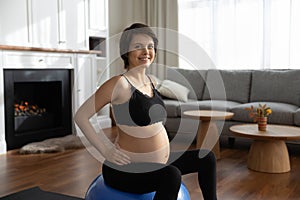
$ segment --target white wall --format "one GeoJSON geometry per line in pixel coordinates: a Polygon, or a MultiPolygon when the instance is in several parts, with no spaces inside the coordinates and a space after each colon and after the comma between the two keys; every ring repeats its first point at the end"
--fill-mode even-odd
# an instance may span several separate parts
{"type": "Polygon", "coordinates": [[[108,21],[109,27],[109,37],[111,38],[110,43],[109,53],[110,71],[111,76],[119,74],[123,72],[123,63],[120,58],[118,46],[118,39],[123,30],[124,29],[133,23],[136,22],[146,23],[146,0],[109,0],[109,23],[108,21]]]}

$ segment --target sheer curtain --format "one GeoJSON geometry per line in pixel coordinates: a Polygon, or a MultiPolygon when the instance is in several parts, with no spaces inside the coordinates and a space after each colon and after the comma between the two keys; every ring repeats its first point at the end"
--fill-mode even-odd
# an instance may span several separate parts
{"type": "MultiPolygon", "coordinates": [[[[188,37],[201,46],[210,57],[218,69],[265,69],[276,68],[280,69],[291,68],[300,68],[300,11],[300,0],[178,0],[178,15],[179,33],[188,37]]],[[[190,68],[187,60],[179,59],[180,67],[186,68],[190,68]]],[[[179,54],[183,53],[181,48],[185,44],[179,39],[179,54]]]]}
{"type": "Polygon", "coordinates": [[[173,0],[146,0],[146,22],[149,26],[153,27],[156,33],[159,40],[157,55],[155,62],[149,70],[151,74],[156,76],[161,79],[165,78],[165,66],[178,66],[178,58],[177,54],[178,50],[178,40],[177,36],[178,24],[177,17],[178,19],[178,13],[173,10],[178,10],[177,5],[173,0]]]}

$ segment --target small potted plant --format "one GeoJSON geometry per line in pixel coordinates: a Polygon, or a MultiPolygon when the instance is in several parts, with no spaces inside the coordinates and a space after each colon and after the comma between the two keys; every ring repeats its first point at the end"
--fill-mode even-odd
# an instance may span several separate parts
{"type": "Polygon", "coordinates": [[[261,131],[266,131],[267,125],[267,120],[268,116],[272,113],[272,111],[265,103],[264,105],[258,104],[260,105],[256,108],[254,108],[253,104],[250,108],[246,108],[244,109],[249,111],[249,115],[252,119],[253,117],[253,121],[258,123],[258,129],[261,131]]]}

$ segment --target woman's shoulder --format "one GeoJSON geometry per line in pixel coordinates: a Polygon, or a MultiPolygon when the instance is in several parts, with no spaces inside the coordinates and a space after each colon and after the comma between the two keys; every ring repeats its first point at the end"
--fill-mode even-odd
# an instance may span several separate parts
{"type": "Polygon", "coordinates": [[[121,77],[124,77],[121,75],[116,75],[112,77],[106,81],[103,85],[107,85],[115,87],[127,87],[128,84],[125,83],[127,83],[125,79],[121,77]]]}
{"type": "Polygon", "coordinates": [[[109,97],[110,95],[111,100],[113,103],[121,101],[122,102],[124,98],[127,100],[131,90],[130,91],[130,86],[127,82],[125,78],[122,78],[122,75],[116,75],[107,80],[100,88],[102,87],[103,89],[101,90],[105,93],[106,92],[110,94],[109,97]]]}
{"type": "Polygon", "coordinates": [[[161,82],[161,80],[155,76],[151,74],[148,74],[148,78],[149,77],[151,81],[154,85],[156,88],[161,82]]]}

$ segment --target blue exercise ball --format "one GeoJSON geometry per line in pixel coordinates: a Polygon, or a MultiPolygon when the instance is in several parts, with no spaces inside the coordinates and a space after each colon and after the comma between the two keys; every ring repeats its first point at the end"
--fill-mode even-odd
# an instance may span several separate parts
{"type": "MultiPolygon", "coordinates": [[[[143,194],[138,194],[123,192],[115,189],[111,187],[106,184],[105,183],[102,175],[99,175],[91,184],[88,189],[85,198],[85,200],[153,200],[155,193],[156,192],[152,192],[143,194]]],[[[190,200],[190,196],[187,189],[183,183],[182,183],[179,191],[177,200],[190,200]]]]}

